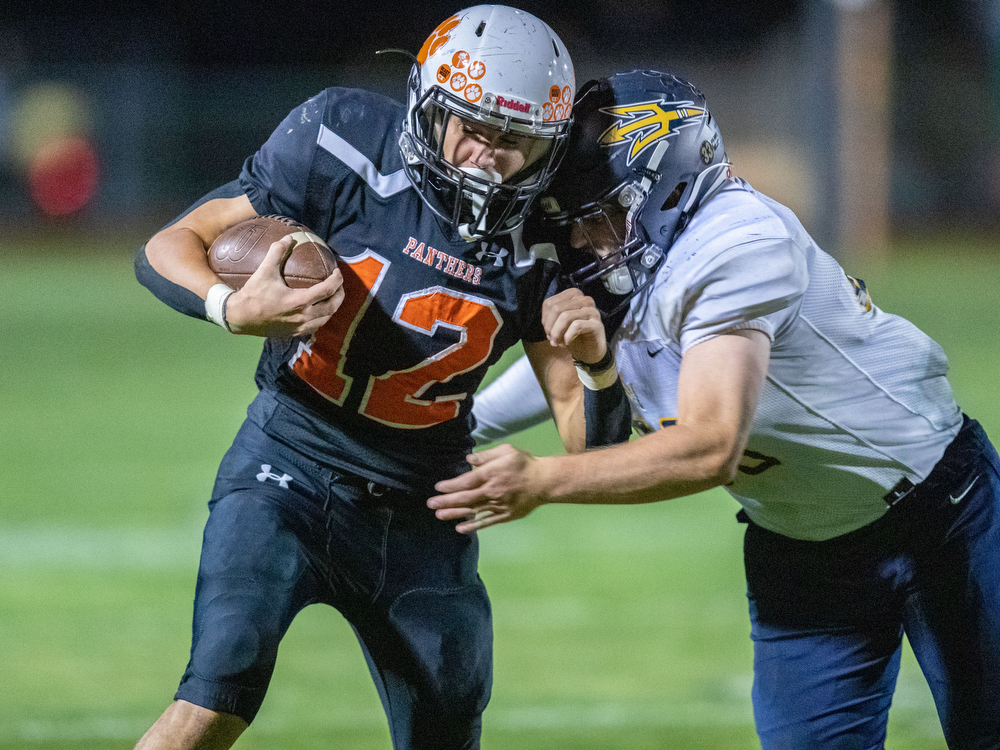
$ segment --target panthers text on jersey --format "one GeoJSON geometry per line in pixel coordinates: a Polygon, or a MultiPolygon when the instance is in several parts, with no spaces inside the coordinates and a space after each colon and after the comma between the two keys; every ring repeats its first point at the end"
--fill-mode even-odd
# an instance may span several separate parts
{"type": "Polygon", "coordinates": [[[671,248],[653,283],[633,299],[627,318],[613,340],[619,370],[637,422],[647,431],[670,426],[677,413],[677,381],[680,359],[688,348],[711,337],[742,329],[759,329],[772,339],[769,370],[738,476],[727,488],[755,523],[778,533],[800,539],[823,540],[860,528],[886,513],[885,494],[905,477],[916,484],[926,477],[961,427],[962,417],[946,378],[947,360],[941,348],[909,321],[885,312],[872,303],[863,282],[848,276],[835,260],[815,244],[791,211],[735,179],[704,204],[671,248]]]}
{"type": "Polygon", "coordinates": [[[325,239],[335,251],[344,277],[345,300],[331,320],[309,339],[266,340],[255,377],[260,391],[248,414],[266,432],[323,462],[402,489],[426,489],[439,479],[467,470],[465,456],[471,447],[471,400],[487,369],[517,340],[543,341],[539,309],[557,274],[555,256],[541,260],[525,249],[519,233],[468,243],[435,217],[405,176],[398,143],[405,112],[399,103],[363,90],[330,88],[293,110],[256,154],[247,160],[238,182],[258,214],[282,214],[298,220],[325,239]]]}

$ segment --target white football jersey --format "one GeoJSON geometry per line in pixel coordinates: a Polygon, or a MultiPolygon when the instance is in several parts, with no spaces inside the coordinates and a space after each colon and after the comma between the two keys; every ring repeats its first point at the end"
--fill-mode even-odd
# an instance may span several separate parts
{"type": "Polygon", "coordinates": [[[838,263],[815,244],[791,211],[736,179],[704,204],[670,250],[653,283],[633,299],[628,316],[614,339],[618,367],[638,426],[647,431],[668,427],[677,416],[677,381],[681,356],[691,347],[716,336],[744,328],[766,332],[772,342],[768,375],[737,479],[727,488],[755,523],[778,533],[799,539],[823,540],[854,530],[879,518],[888,509],[884,497],[904,476],[916,484],[926,477],[959,430],[963,419],[946,378],[947,361],[941,347],[908,321],[881,310],[869,300],[864,284],[846,275],[838,263]]]}

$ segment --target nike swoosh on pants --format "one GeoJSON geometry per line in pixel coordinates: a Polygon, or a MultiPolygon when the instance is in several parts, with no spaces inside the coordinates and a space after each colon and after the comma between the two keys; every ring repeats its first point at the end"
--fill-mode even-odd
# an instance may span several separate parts
{"type": "Polygon", "coordinates": [[[949,498],[952,504],[958,504],[968,493],[977,482],[981,475],[976,475],[976,476],[963,492],[957,497],[950,495],[949,494],[949,498]]]}

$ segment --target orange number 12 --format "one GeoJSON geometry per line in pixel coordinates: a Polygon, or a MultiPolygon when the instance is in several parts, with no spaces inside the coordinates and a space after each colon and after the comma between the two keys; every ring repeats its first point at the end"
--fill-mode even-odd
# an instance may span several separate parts
{"type": "MultiPolygon", "coordinates": [[[[403,295],[392,317],[397,324],[424,335],[433,336],[441,326],[458,332],[458,341],[409,368],[370,377],[359,410],[366,417],[396,428],[414,429],[432,426],[458,416],[459,402],[469,394],[464,392],[442,395],[432,400],[421,398],[432,384],[449,382],[452,378],[482,365],[488,358],[502,320],[494,305],[488,300],[438,287],[432,287],[403,295]]],[[[290,364],[294,372],[326,399],[343,406],[354,380],[343,369],[356,329],[390,267],[390,262],[369,250],[359,256],[339,259],[344,279],[345,300],[336,313],[308,342],[301,343],[290,364]]]]}

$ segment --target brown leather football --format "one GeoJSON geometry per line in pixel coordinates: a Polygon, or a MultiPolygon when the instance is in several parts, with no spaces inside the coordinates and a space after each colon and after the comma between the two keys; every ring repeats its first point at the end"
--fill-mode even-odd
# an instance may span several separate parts
{"type": "Polygon", "coordinates": [[[213,243],[208,253],[209,266],[226,284],[238,290],[257,269],[268,251],[272,243],[289,234],[293,235],[295,242],[291,253],[284,264],[282,272],[286,284],[293,288],[309,287],[328,277],[337,266],[335,254],[325,241],[302,224],[287,217],[275,215],[265,215],[242,221],[225,230],[213,243]]]}

